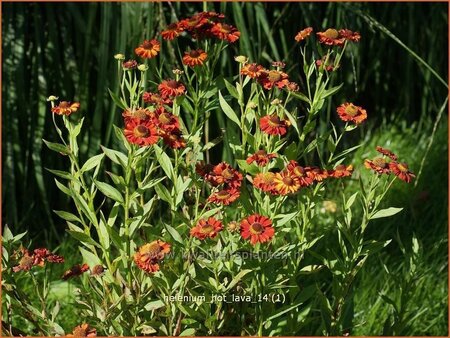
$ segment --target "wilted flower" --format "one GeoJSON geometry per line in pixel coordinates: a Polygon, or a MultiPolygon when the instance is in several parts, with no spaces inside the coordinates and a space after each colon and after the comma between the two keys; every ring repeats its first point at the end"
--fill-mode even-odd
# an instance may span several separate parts
{"type": "Polygon", "coordinates": [[[136,69],[134,68],[136,68],[138,64],[136,60],[130,60],[126,61],[122,63],[122,67],[126,70],[136,69]]]}
{"type": "Polygon", "coordinates": [[[64,272],[63,276],[62,277],[63,280],[66,280],[73,277],[78,276],[89,270],[89,266],[87,264],[79,265],[81,264],[76,264],[68,270],[64,272]]]}

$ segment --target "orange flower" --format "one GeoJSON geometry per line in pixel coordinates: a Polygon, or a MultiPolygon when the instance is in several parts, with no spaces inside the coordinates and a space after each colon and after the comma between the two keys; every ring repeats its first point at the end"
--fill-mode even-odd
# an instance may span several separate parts
{"type": "Polygon", "coordinates": [[[145,271],[151,273],[155,272],[159,270],[159,266],[158,262],[163,260],[163,259],[170,251],[170,245],[162,240],[157,240],[150,243],[145,244],[138,249],[133,258],[136,264],[140,269],[145,271]]]}
{"type": "Polygon", "coordinates": [[[168,98],[162,98],[159,94],[148,92],[144,92],[143,97],[143,102],[153,104],[159,106],[164,105],[162,104],[171,105],[172,103],[172,101],[168,98]]]}
{"type": "Polygon", "coordinates": [[[350,103],[344,103],[337,108],[337,112],[342,121],[350,121],[359,124],[366,120],[367,118],[367,114],[366,110],[359,106],[355,106],[354,104],[350,103]]]}
{"type": "Polygon", "coordinates": [[[165,132],[164,130],[161,135],[163,139],[163,142],[171,148],[174,149],[186,148],[186,142],[181,133],[182,132],[177,129],[175,129],[170,132],[165,132]]]}
{"type": "Polygon", "coordinates": [[[174,97],[182,95],[185,93],[185,87],[180,81],[172,80],[174,79],[170,79],[166,80],[163,80],[161,84],[159,84],[158,89],[163,99],[164,98],[165,99],[169,97],[174,97]]]}
{"type": "Polygon", "coordinates": [[[221,222],[213,217],[209,217],[208,219],[203,219],[199,221],[195,227],[191,228],[190,232],[191,236],[195,237],[201,240],[203,240],[207,238],[212,238],[216,237],[218,233],[222,230],[223,226],[221,222]]]}
{"type": "Polygon", "coordinates": [[[123,111],[122,116],[124,117],[125,123],[129,121],[131,119],[138,119],[143,121],[148,120],[153,117],[154,114],[149,110],[145,108],[138,108],[135,110],[131,110],[127,109],[123,111]]]}
{"type": "Polygon", "coordinates": [[[208,17],[207,17],[201,13],[199,13],[191,17],[184,19],[179,22],[179,26],[180,28],[191,32],[202,28],[202,26],[208,23],[208,17]]]}
{"type": "Polygon", "coordinates": [[[179,36],[181,32],[185,31],[184,30],[179,23],[172,23],[163,31],[161,33],[162,38],[166,40],[172,40],[179,36]]]}
{"type": "Polygon", "coordinates": [[[252,164],[254,161],[259,166],[266,166],[269,162],[272,159],[277,157],[277,154],[273,153],[269,154],[264,150],[258,150],[257,152],[247,158],[246,161],[248,164],[252,164]]]}
{"type": "Polygon", "coordinates": [[[299,177],[290,171],[281,171],[283,172],[276,173],[273,180],[274,184],[274,189],[278,194],[285,195],[294,193],[298,191],[302,185],[301,185],[299,177]]]}
{"type": "Polygon", "coordinates": [[[379,174],[390,174],[389,164],[383,159],[383,158],[379,157],[372,160],[368,160],[367,158],[364,162],[364,166],[368,169],[372,169],[379,174]]]}
{"type": "Polygon", "coordinates": [[[226,189],[213,193],[210,197],[209,195],[208,201],[217,204],[229,205],[230,204],[239,198],[240,194],[239,190],[235,188],[231,188],[230,189],[226,189]]]}
{"type": "Polygon", "coordinates": [[[275,114],[271,114],[273,115],[267,115],[260,118],[260,129],[265,133],[271,135],[278,135],[282,136],[286,134],[287,133],[287,129],[290,124],[291,123],[287,120],[281,120],[280,117],[275,114]]]}
{"type": "Polygon", "coordinates": [[[389,167],[394,175],[395,175],[400,179],[408,183],[412,182],[410,181],[416,176],[410,171],[409,170],[408,165],[405,163],[399,163],[395,161],[389,163],[389,167]]]}
{"type": "Polygon", "coordinates": [[[241,237],[244,239],[250,239],[250,242],[253,246],[257,243],[262,243],[270,241],[273,237],[275,232],[270,219],[264,216],[258,214],[254,214],[242,220],[240,226],[241,237]]]}
{"type": "Polygon", "coordinates": [[[251,63],[253,64],[247,64],[241,68],[241,74],[245,75],[251,78],[257,78],[259,77],[266,71],[263,66],[259,65],[255,63],[251,63]]]}
{"type": "Polygon", "coordinates": [[[136,144],[140,146],[146,146],[154,144],[158,141],[159,137],[157,127],[149,120],[129,119],[126,123],[124,133],[127,139],[131,143],[136,144]]]}
{"type": "Polygon", "coordinates": [[[222,40],[226,40],[231,43],[233,43],[238,40],[240,36],[240,32],[234,27],[230,25],[222,23],[217,23],[215,24],[214,24],[210,31],[213,35],[214,36],[222,40]]]}
{"type": "Polygon", "coordinates": [[[312,179],[312,180],[320,182],[327,178],[328,178],[328,171],[322,169],[317,167],[305,167],[306,173],[306,175],[312,179]]]}
{"type": "Polygon", "coordinates": [[[179,130],[180,127],[178,117],[171,113],[165,110],[164,107],[159,107],[154,111],[153,116],[153,121],[154,125],[163,131],[168,132],[174,131],[175,130],[179,130]]]}
{"type": "Polygon", "coordinates": [[[398,156],[389,150],[383,148],[379,146],[377,146],[376,149],[376,151],[384,155],[385,156],[389,157],[391,160],[396,161],[397,161],[398,156]]]}
{"type": "Polygon", "coordinates": [[[288,172],[292,175],[297,177],[301,186],[308,186],[312,184],[313,183],[313,179],[308,175],[306,169],[300,166],[296,161],[292,160],[291,160],[287,166],[286,169],[287,173],[288,172]]]}
{"type": "Polygon", "coordinates": [[[318,32],[317,35],[319,42],[329,46],[337,46],[342,47],[346,41],[350,41],[357,42],[360,40],[360,34],[357,32],[353,32],[347,29],[342,29],[338,31],[338,30],[332,28],[328,28],[325,32],[318,32]]]}
{"type": "Polygon", "coordinates": [[[295,40],[298,42],[300,42],[304,40],[309,37],[313,30],[313,28],[312,27],[308,27],[304,29],[300,31],[299,31],[295,37],[295,40]]]}
{"type": "Polygon", "coordinates": [[[252,182],[254,186],[255,187],[265,192],[272,193],[274,192],[274,182],[275,174],[271,172],[267,172],[265,173],[259,173],[253,178],[253,182],[252,182]]]}
{"type": "Polygon", "coordinates": [[[333,170],[329,171],[328,175],[331,177],[338,178],[351,176],[353,171],[353,166],[351,165],[346,166],[344,165],[339,165],[333,170]]]}
{"type": "Polygon", "coordinates": [[[295,82],[292,81],[287,84],[287,89],[290,91],[295,92],[299,91],[299,85],[295,82]]]}
{"type": "Polygon", "coordinates": [[[271,89],[275,86],[279,88],[280,89],[289,85],[289,81],[288,76],[287,74],[281,71],[277,70],[273,70],[267,71],[266,69],[258,78],[258,80],[265,89],[269,90],[271,89]]]}
{"type": "Polygon", "coordinates": [[[89,324],[84,323],[74,328],[72,334],[68,334],[67,337],[96,337],[97,335],[96,329],[89,326],[89,324]]]}
{"type": "Polygon", "coordinates": [[[197,66],[199,65],[203,65],[204,61],[206,60],[208,56],[206,52],[205,53],[202,49],[199,49],[195,50],[191,50],[187,52],[185,52],[185,54],[183,58],[183,64],[187,65],[191,67],[197,66]]]}
{"type": "Polygon", "coordinates": [[[63,276],[62,277],[63,280],[66,280],[73,277],[78,276],[89,270],[89,266],[87,264],[79,265],[81,264],[76,264],[68,270],[64,272],[63,276]]]}
{"type": "Polygon", "coordinates": [[[155,57],[159,52],[160,50],[160,44],[157,40],[153,39],[151,40],[144,40],[144,41],[140,46],[135,49],[135,53],[139,56],[147,59],[155,57]]]}
{"type": "Polygon", "coordinates": [[[242,174],[233,168],[227,162],[222,162],[213,167],[212,171],[206,178],[211,184],[215,186],[223,184],[227,187],[234,188],[239,188],[243,179],[242,174]]]}
{"type": "Polygon", "coordinates": [[[65,115],[67,116],[71,114],[76,112],[80,107],[80,103],[76,102],[72,103],[67,101],[61,101],[58,106],[56,106],[52,108],[51,109],[52,112],[58,115],[65,115]]]}

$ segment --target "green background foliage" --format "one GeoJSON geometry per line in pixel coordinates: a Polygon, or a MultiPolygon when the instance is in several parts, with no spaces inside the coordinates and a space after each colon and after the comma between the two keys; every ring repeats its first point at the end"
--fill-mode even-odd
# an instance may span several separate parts
{"type": "MultiPolygon", "coordinates": [[[[345,83],[340,96],[368,109],[369,120],[353,137],[346,140],[349,144],[364,143],[354,156],[354,164],[372,155],[374,147],[380,145],[403,155],[413,172],[422,172],[414,185],[396,185],[389,195],[388,205],[406,206],[405,211],[388,221],[380,220],[371,227],[371,237],[380,240],[394,239],[384,252],[372,258],[363,271],[359,280],[354,305],[358,324],[351,334],[447,335],[447,171],[447,108],[444,102],[446,97],[448,5],[443,3],[207,3],[6,3],[2,5],[3,82],[2,91],[2,169],[3,173],[2,220],[16,233],[28,230],[34,245],[53,247],[61,245],[60,252],[70,251],[70,240],[65,233],[65,225],[51,210],[71,210],[68,199],[56,188],[51,174],[44,168],[61,169],[67,161],[43,146],[42,137],[53,142],[56,138],[46,97],[50,95],[81,102],[85,122],[80,151],[83,160],[100,152],[100,144],[114,149],[113,124],[121,126],[120,112],[111,101],[107,88],[115,91],[117,86],[115,53],[122,53],[131,58],[135,47],[145,38],[151,38],[170,23],[206,8],[225,13],[231,23],[236,25],[241,32],[240,41],[223,54],[220,66],[225,75],[237,73],[237,66],[232,57],[240,54],[248,56],[251,61],[266,65],[273,60],[284,60],[287,65],[286,70],[302,89],[300,54],[293,38],[298,30],[310,25],[317,31],[332,27],[344,27],[361,32],[362,39],[345,61],[339,80],[345,83]],[[413,234],[418,238],[418,246],[413,245],[413,234]]],[[[161,68],[170,76],[176,52],[169,48],[152,66],[161,68]]],[[[211,130],[219,130],[225,127],[223,118],[213,115],[211,130]]],[[[218,162],[226,151],[223,144],[214,149],[213,159],[218,162]]],[[[333,102],[326,108],[329,115],[341,102],[333,102]]],[[[62,311],[70,319],[71,309],[62,311]]]]}

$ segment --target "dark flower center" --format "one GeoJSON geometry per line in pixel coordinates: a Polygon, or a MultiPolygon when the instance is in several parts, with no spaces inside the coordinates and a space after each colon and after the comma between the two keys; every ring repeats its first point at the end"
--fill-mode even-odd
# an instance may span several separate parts
{"type": "Polygon", "coordinates": [[[176,89],[178,86],[178,82],[175,80],[169,80],[168,82],[167,80],[167,85],[169,88],[176,89]]]}
{"type": "Polygon", "coordinates": [[[165,124],[169,124],[171,121],[171,115],[168,113],[162,113],[159,117],[158,119],[160,123],[165,124]]]}
{"type": "Polygon", "coordinates": [[[334,39],[338,38],[339,34],[337,30],[336,29],[332,29],[331,28],[327,29],[324,33],[324,34],[327,38],[334,39]]]}
{"type": "Polygon", "coordinates": [[[145,42],[144,40],[143,47],[145,49],[153,49],[153,45],[154,46],[152,42],[147,40],[145,42]]]}
{"type": "Polygon", "coordinates": [[[263,156],[267,155],[267,152],[264,150],[259,150],[254,154],[257,155],[259,158],[259,156],[263,156]]]}
{"type": "Polygon", "coordinates": [[[230,193],[225,190],[224,190],[217,192],[217,198],[221,200],[224,200],[230,197],[230,193]]]}
{"type": "Polygon", "coordinates": [[[400,171],[403,172],[408,172],[408,168],[407,164],[403,163],[399,163],[397,166],[400,171]]]}
{"type": "Polygon", "coordinates": [[[250,230],[253,234],[259,234],[263,232],[264,228],[262,224],[258,222],[256,222],[251,225],[250,230]]]}
{"type": "Polygon", "coordinates": [[[137,137],[145,137],[149,136],[150,133],[148,128],[143,125],[138,125],[138,126],[134,128],[134,135],[137,137]]]}
{"type": "Polygon", "coordinates": [[[232,179],[234,177],[233,172],[229,169],[225,169],[224,171],[223,169],[222,176],[226,179],[232,179]]]}
{"type": "Polygon", "coordinates": [[[154,258],[158,256],[158,255],[161,251],[161,247],[156,241],[155,243],[151,243],[147,246],[145,247],[145,251],[144,255],[150,258],[154,258]]]}
{"type": "Polygon", "coordinates": [[[373,160],[374,165],[375,165],[381,168],[385,168],[387,165],[386,161],[383,158],[379,157],[373,160]]]}
{"type": "Polygon", "coordinates": [[[70,107],[70,106],[69,102],[65,101],[61,101],[59,105],[60,108],[66,108],[70,107]]]}
{"type": "Polygon", "coordinates": [[[189,56],[193,58],[197,58],[201,55],[200,54],[197,50],[192,50],[191,52],[190,50],[189,56]]]}
{"type": "Polygon", "coordinates": [[[137,109],[139,110],[135,111],[134,116],[136,118],[143,120],[147,119],[147,117],[148,117],[145,109],[137,109]]]}
{"type": "Polygon", "coordinates": [[[200,227],[200,232],[203,234],[208,234],[214,231],[214,227],[211,224],[207,223],[205,224],[204,225],[200,227]]]}
{"type": "Polygon", "coordinates": [[[271,116],[268,121],[269,125],[272,127],[277,127],[281,126],[281,122],[279,117],[275,115],[276,116],[271,116]]]}
{"type": "Polygon", "coordinates": [[[294,185],[294,181],[291,177],[287,176],[288,177],[284,177],[283,180],[282,180],[285,185],[290,186],[294,185]]]}

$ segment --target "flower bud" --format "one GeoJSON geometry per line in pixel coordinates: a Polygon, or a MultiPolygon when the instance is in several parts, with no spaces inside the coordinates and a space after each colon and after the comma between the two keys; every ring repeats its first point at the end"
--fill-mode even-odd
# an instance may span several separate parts
{"type": "Polygon", "coordinates": [[[53,95],[52,95],[48,97],[47,100],[48,102],[49,100],[49,102],[58,100],[59,98],[53,95]]]}
{"type": "Polygon", "coordinates": [[[137,68],[142,72],[144,72],[148,70],[148,66],[144,64],[140,64],[137,68]]]}
{"type": "Polygon", "coordinates": [[[181,75],[184,74],[184,71],[179,69],[174,69],[172,70],[173,74],[177,75],[181,75]]]}
{"type": "Polygon", "coordinates": [[[137,67],[137,61],[133,60],[129,60],[127,61],[126,61],[122,63],[122,67],[127,70],[133,69],[137,67]]]}
{"type": "Polygon", "coordinates": [[[248,62],[248,58],[246,56],[240,55],[238,56],[237,56],[234,58],[236,62],[244,64],[248,62]]]}
{"type": "Polygon", "coordinates": [[[117,60],[124,60],[125,58],[126,57],[122,54],[118,54],[114,55],[114,58],[117,60]]]}
{"type": "Polygon", "coordinates": [[[283,101],[279,99],[275,99],[271,101],[271,104],[274,105],[280,105],[282,102],[283,101]]]}
{"type": "Polygon", "coordinates": [[[247,105],[248,108],[251,109],[255,109],[257,106],[257,104],[253,102],[249,102],[247,105]]]}

